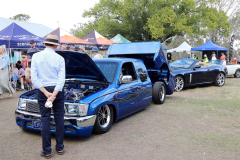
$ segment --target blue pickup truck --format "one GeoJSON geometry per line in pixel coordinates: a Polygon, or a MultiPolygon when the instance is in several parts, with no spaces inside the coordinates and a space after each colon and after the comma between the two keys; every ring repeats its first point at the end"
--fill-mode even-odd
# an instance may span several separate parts
{"type": "MultiPolygon", "coordinates": [[[[168,63],[160,49],[161,48],[160,44],[154,42],[148,45],[156,48],[150,48],[149,53],[154,50],[156,52],[150,54],[141,54],[144,58],[135,57],[131,58],[123,58],[119,57],[115,58],[98,59],[93,61],[87,54],[71,51],[56,51],[65,59],[66,67],[66,81],[64,86],[65,98],[65,115],[64,117],[65,135],[82,138],[89,138],[93,131],[100,134],[108,131],[111,127],[112,123],[131,114],[150,106],[152,99],[157,103],[161,103],[165,98],[165,91],[168,94],[173,93],[175,81],[171,77],[171,71],[168,67],[168,63]]],[[[40,112],[37,101],[37,94],[38,90],[33,90],[22,94],[19,98],[18,105],[15,113],[17,125],[24,129],[37,130],[41,131],[41,119],[40,112]]],[[[50,123],[50,132],[55,133],[56,128],[54,118],[52,112],[50,123]]]]}
{"type": "MultiPolygon", "coordinates": [[[[109,130],[113,122],[149,106],[152,100],[152,83],[146,71],[146,68],[142,61],[134,59],[117,58],[115,59],[104,59],[93,61],[87,54],[71,51],[58,51],[57,53],[61,55],[65,60],[66,66],[66,80],[64,88],[65,96],[65,114],[64,119],[65,131],[65,135],[75,136],[81,138],[89,138],[93,130],[97,133],[104,133],[109,130]]],[[[16,121],[17,125],[24,129],[37,130],[41,131],[41,119],[40,112],[37,101],[37,94],[38,90],[33,90],[23,94],[19,97],[18,106],[15,111],[16,121]]],[[[55,133],[56,128],[53,113],[51,114],[50,132],[55,133]]]]}

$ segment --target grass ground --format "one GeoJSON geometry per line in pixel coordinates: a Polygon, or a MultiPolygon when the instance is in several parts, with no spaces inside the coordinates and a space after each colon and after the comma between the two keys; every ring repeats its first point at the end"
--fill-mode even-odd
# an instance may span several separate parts
{"type": "MultiPolygon", "coordinates": [[[[165,103],[161,105],[152,105],[144,110],[127,117],[113,124],[110,131],[101,135],[94,134],[88,139],[74,139],[66,136],[64,142],[66,153],[62,156],[56,155],[54,148],[56,137],[52,136],[53,159],[74,159],[121,160],[175,160],[179,159],[186,160],[190,160],[194,159],[199,160],[221,160],[223,159],[236,160],[240,159],[240,79],[235,78],[228,78],[224,87],[209,86],[189,88],[166,97],[165,103]]],[[[17,92],[12,99],[5,99],[0,101],[0,147],[0,159],[40,159],[39,153],[41,149],[41,135],[39,132],[23,131],[16,125],[14,114],[18,97],[21,93],[17,92]]]]}

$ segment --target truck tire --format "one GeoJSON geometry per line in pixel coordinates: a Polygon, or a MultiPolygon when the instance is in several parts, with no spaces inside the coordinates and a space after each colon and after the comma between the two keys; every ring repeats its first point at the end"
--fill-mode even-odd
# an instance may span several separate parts
{"type": "Polygon", "coordinates": [[[93,130],[95,133],[102,134],[106,132],[111,128],[113,121],[113,110],[111,106],[105,105],[101,107],[100,107],[97,112],[97,115],[93,130]]]}
{"type": "Polygon", "coordinates": [[[153,86],[152,95],[152,99],[155,104],[163,104],[165,100],[166,94],[166,87],[164,83],[162,82],[155,82],[155,84],[153,86]]]}

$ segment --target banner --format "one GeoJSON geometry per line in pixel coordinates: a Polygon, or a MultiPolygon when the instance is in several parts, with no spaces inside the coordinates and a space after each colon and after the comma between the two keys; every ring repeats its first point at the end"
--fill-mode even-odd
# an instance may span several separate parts
{"type": "Polygon", "coordinates": [[[229,61],[230,63],[232,56],[233,52],[233,48],[234,38],[234,34],[231,38],[230,46],[229,57],[229,61]]]}

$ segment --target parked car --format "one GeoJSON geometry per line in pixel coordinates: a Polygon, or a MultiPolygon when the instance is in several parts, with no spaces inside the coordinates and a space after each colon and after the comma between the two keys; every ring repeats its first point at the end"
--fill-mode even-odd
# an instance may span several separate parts
{"type": "Polygon", "coordinates": [[[181,91],[184,87],[188,87],[197,85],[208,84],[214,84],[217,86],[222,86],[225,84],[225,80],[227,73],[227,67],[226,67],[222,65],[217,65],[209,63],[200,62],[197,60],[188,58],[184,58],[186,59],[177,60],[171,63],[170,65],[173,71],[173,75],[174,75],[176,80],[175,91],[181,91]]]}
{"type": "MultiPolygon", "coordinates": [[[[65,59],[66,67],[66,79],[64,87],[65,97],[65,112],[64,119],[65,135],[75,136],[82,138],[89,138],[93,130],[97,133],[106,133],[111,127],[113,122],[138,111],[150,106],[152,99],[152,84],[145,67],[142,61],[134,59],[107,59],[95,60],[95,63],[87,54],[71,51],[56,51],[65,59]]],[[[36,130],[41,131],[41,118],[40,111],[37,100],[37,89],[22,94],[19,98],[18,105],[15,113],[17,125],[24,129],[36,130]]],[[[56,127],[52,111],[51,115],[50,126],[50,132],[55,133],[56,127]]]]}
{"type": "Polygon", "coordinates": [[[131,58],[138,59],[144,62],[145,65],[149,76],[153,85],[153,90],[152,94],[153,102],[156,104],[160,104],[164,103],[166,95],[170,95],[173,94],[175,85],[175,79],[173,75],[167,58],[164,53],[162,49],[162,46],[160,42],[134,42],[132,43],[112,44],[108,49],[106,57],[111,58],[117,58],[115,57],[122,58],[131,58]]]}
{"type": "MultiPolygon", "coordinates": [[[[240,65],[227,63],[226,65],[228,72],[227,76],[234,76],[235,78],[239,78],[240,76],[240,65]]],[[[210,63],[215,64],[223,65],[224,62],[221,60],[211,60],[210,63]]]]}

